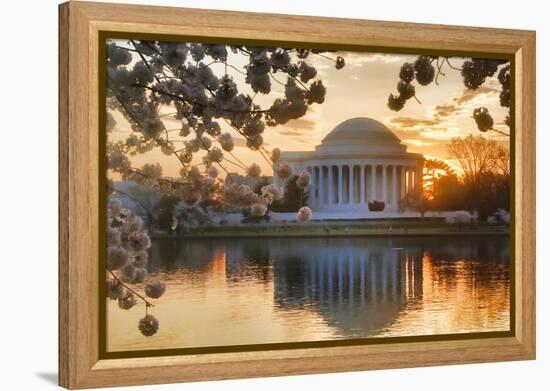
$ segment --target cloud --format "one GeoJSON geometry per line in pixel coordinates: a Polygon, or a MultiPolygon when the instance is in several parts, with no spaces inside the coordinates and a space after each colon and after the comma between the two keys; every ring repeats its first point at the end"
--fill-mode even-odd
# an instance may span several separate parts
{"type": "Polygon", "coordinates": [[[434,145],[434,142],[430,141],[423,140],[419,139],[404,139],[402,140],[405,144],[412,145],[422,147],[434,145]]]}
{"type": "Polygon", "coordinates": [[[408,143],[413,144],[410,140],[414,139],[424,141],[429,140],[443,140],[460,131],[456,124],[459,117],[470,117],[473,109],[473,107],[481,105],[489,99],[494,99],[499,92],[497,80],[496,85],[491,78],[486,84],[475,90],[464,89],[445,102],[437,105],[428,111],[428,117],[419,118],[402,116],[393,117],[389,119],[389,123],[395,133],[402,139],[406,139],[408,143]]]}
{"type": "Polygon", "coordinates": [[[447,117],[453,114],[457,111],[457,106],[454,104],[443,104],[435,106],[434,111],[435,111],[434,116],[439,117],[447,117]]]}
{"type": "Polygon", "coordinates": [[[305,129],[310,130],[315,128],[316,124],[317,123],[313,120],[305,118],[302,118],[298,119],[292,120],[288,122],[287,126],[290,126],[294,128],[305,129]]]}
{"type": "Polygon", "coordinates": [[[358,52],[343,52],[339,54],[345,59],[346,66],[355,66],[362,67],[364,64],[376,62],[387,64],[396,63],[402,61],[406,61],[407,56],[391,54],[380,53],[358,52]]]}
{"type": "Polygon", "coordinates": [[[281,130],[280,133],[281,135],[292,136],[302,136],[303,134],[302,132],[294,130],[281,130]]]}
{"type": "Polygon", "coordinates": [[[401,129],[406,128],[414,128],[420,126],[433,126],[439,124],[440,122],[439,120],[434,118],[432,119],[421,118],[407,117],[395,117],[389,120],[392,125],[400,127],[401,129]]]}
{"type": "Polygon", "coordinates": [[[415,129],[391,128],[392,132],[400,139],[405,142],[405,139],[413,139],[422,138],[422,132],[419,130],[415,129]]]}
{"type": "MultiPolygon", "coordinates": [[[[245,139],[241,137],[237,136],[233,136],[234,146],[237,147],[246,148],[248,151],[248,147],[245,139]]],[[[263,144],[262,145],[266,147],[270,147],[272,145],[264,140],[263,144]]]]}
{"type": "Polygon", "coordinates": [[[292,136],[303,136],[312,132],[317,126],[316,121],[306,118],[302,118],[298,119],[292,120],[279,129],[279,134],[283,135],[292,136]]]}
{"type": "Polygon", "coordinates": [[[464,89],[460,94],[453,97],[449,102],[435,106],[433,112],[433,117],[436,119],[440,119],[443,117],[448,117],[461,112],[464,106],[468,103],[474,101],[482,95],[489,96],[498,94],[499,90],[491,83],[481,86],[475,90],[464,89]]]}

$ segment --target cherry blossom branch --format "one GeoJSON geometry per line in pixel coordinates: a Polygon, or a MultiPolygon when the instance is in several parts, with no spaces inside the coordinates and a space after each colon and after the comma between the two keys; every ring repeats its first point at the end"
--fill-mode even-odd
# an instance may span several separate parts
{"type": "Polygon", "coordinates": [[[454,70],[460,71],[463,69],[459,68],[458,68],[454,66],[450,63],[449,57],[445,57],[445,60],[447,64],[448,64],[450,68],[454,70]]]}
{"type": "Polygon", "coordinates": [[[231,160],[226,157],[224,157],[224,160],[233,165],[242,169],[246,171],[247,169],[247,167],[239,163],[235,162],[231,160]]]}
{"type": "Polygon", "coordinates": [[[125,288],[131,292],[143,301],[144,301],[146,305],[146,309],[148,307],[153,307],[154,305],[150,302],[142,295],[119,279],[113,271],[109,269],[107,269],[107,270],[116,281],[125,288]]]}
{"type": "MultiPolygon", "coordinates": [[[[194,101],[190,101],[182,96],[175,94],[150,86],[138,83],[136,83],[131,86],[146,89],[163,95],[168,96],[173,99],[181,101],[188,104],[197,105],[204,107],[208,107],[208,104],[204,104],[199,102],[194,101]]],[[[270,111],[269,109],[259,110],[240,110],[224,109],[220,110],[231,113],[253,113],[251,114],[260,113],[266,113],[270,111]]],[[[211,90],[210,92],[215,96],[215,95],[211,90]]]]}
{"type": "Polygon", "coordinates": [[[244,167],[246,167],[246,164],[240,160],[237,156],[230,151],[225,151],[227,152],[239,163],[244,167]]]}
{"type": "MultiPolygon", "coordinates": [[[[162,141],[156,137],[153,137],[155,138],[152,138],[159,146],[163,146],[169,149],[176,157],[180,162],[180,164],[184,167],[182,168],[186,168],[186,164],[182,159],[176,152],[175,150],[168,145],[168,139],[166,143],[162,141]]],[[[143,127],[139,120],[133,115],[128,107],[122,100],[118,95],[114,95],[119,103],[124,109],[128,116],[141,128],[143,128],[143,127]]],[[[166,129],[163,122],[162,124],[163,128],[166,129]]]]}
{"type": "MultiPolygon", "coordinates": [[[[281,71],[284,73],[285,73],[292,78],[298,83],[307,91],[309,91],[309,88],[296,77],[291,75],[283,68],[272,65],[272,67],[281,71]]],[[[241,48],[238,49],[250,56],[253,54],[249,51],[245,49],[241,48]]]]}
{"type": "Polygon", "coordinates": [[[276,82],[279,84],[283,86],[285,86],[285,83],[284,83],[280,81],[274,76],[272,72],[269,72],[270,77],[276,82]]]}
{"type": "Polygon", "coordinates": [[[437,72],[435,78],[435,84],[438,85],[439,85],[438,78],[440,74],[443,76],[445,76],[445,72],[444,74],[441,69],[442,69],[443,61],[440,62],[439,56],[437,59],[437,72]]]}
{"type": "Polygon", "coordinates": [[[152,69],[149,63],[141,52],[137,49],[137,45],[135,44],[134,40],[130,40],[136,51],[146,66],[157,82],[158,83],[160,83],[160,81],[158,77],[157,77],[155,73],[152,69]]]}
{"type": "Polygon", "coordinates": [[[511,137],[509,136],[511,135],[507,133],[496,129],[494,128],[489,129],[493,131],[494,131],[505,136],[511,137]]]}
{"type": "MultiPolygon", "coordinates": [[[[250,138],[245,134],[238,128],[231,123],[231,122],[224,118],[222,119],[231,127],[241,135],[247,140],[250,138]]],[[[262,151],[263,146],[260,146],[257,151],[258,151],[263,158],[267,161],[269,165],[273,168],[273,165],[271,160],[265,156],[263,152],[262,151]]]]}
{"type": "Polygon", "coordinates": [[[336,59],[333,58],[320,53],[316,53],[312,52],[312,54],[319,56],[332,61],[336,63],[336,59]]]}
{"type": "Polygon", "coordinates": [[[142,177],[151,179],[155,180],[159,182],[166,183],[175,186],[183,186],[188,185],[185,183],[172,180],[166,178],[154,177],[150,175],[145,174],[139,170],[131,168],[130,168],[125,171],[135,174],[142,176],[142,177]]]}
{"type": "Polygon", "coordinates": [[[272,162],[269,158],[265,156],[264,151],[260,148],[259,150],[258,148],[258,153],[259,151],[261,155],[272,168],[273,168],[273,166],[272,162]]]}

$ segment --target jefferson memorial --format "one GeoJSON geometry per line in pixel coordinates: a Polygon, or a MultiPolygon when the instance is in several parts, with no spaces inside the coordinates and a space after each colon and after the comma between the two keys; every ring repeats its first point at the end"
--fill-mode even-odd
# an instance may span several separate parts
{"type": "MultiPolygon", "coordinates": [[[[331,131],[313,151],[287,151],[281,153],[281,159],[293,165],[295,174],[299,174],[302,170],[307,170],[311,176],[311,183],[309,191],[309,205],[314,212],[355,212],[369,215],[369,203],[375,202],[384,203],[384,212],[397,212],[399,200],[409,193],[422,187],[422,167],[423,155],[407,152],[407,148],[385,125],[371,118],[357,117],[342,122],[331,131]]],[[[282,180],[274,172],[274,182],[282,185],[282,180]]]]}

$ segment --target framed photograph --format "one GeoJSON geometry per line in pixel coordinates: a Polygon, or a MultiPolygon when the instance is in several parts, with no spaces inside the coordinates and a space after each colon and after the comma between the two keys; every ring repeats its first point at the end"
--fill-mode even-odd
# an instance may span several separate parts
{"type": "Polygon", "coordinates": [[[60,386],[82,388],[532,359],[535,355],[535,32],[529,31],[78,2],[60,4],[60,231],[59,236],[60,386]]]}

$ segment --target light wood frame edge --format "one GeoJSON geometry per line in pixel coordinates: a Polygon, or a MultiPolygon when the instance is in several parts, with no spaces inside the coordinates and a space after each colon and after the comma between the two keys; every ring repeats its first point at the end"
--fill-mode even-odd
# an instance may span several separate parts
{"type": "Polygon", "coordinates": [[[300,374],[529,359],[535,359],[535,32],[527,31],[294,16],[213,11],[190,9],[79,2],[68,2],[59,6],[59,324],[59,385],[73,389],[82,388],[300,374]],[[99,30],[163,33],[167,34],[261,39],[410,48],[439,48],[461,51],[480,51],[513,54],[516,62],[515,132],[516,142],[515,179],[516,337],[452,341],[403,343],[376,345],[144,358],[98,360],[98,284],[97,247],[98,239],[97,210],[98,146],[97,42],[99,30]]]}

